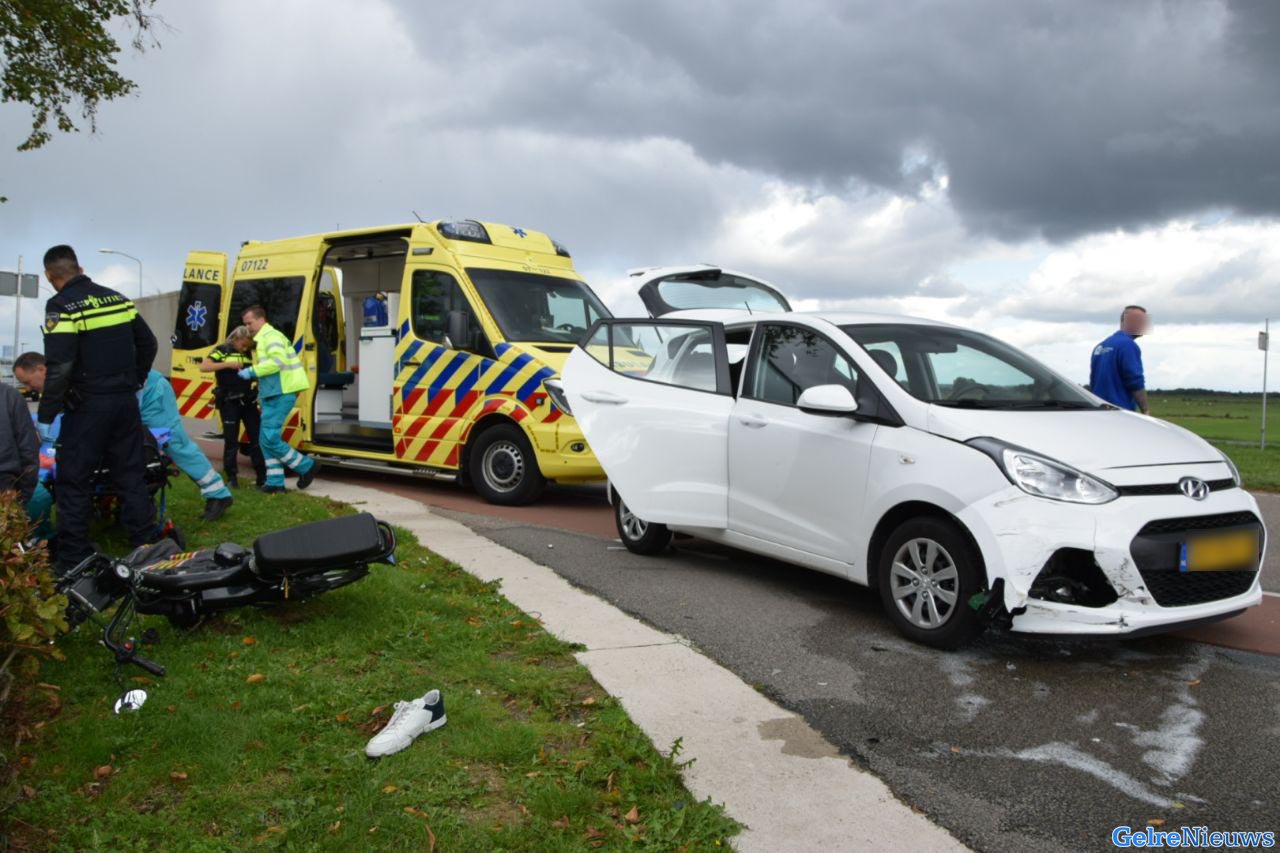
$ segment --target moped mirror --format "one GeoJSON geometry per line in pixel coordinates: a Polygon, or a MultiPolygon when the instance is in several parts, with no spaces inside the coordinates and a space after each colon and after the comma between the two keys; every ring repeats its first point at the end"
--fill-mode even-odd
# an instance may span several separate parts
{"type": "Polygon", "coordinates": [[[140,689],[131,689],[122,694],[116,701],[114,705],[114,713],[118,715],[125,712],[134,712],[140,710],[147,700],[148,696],[147,691],[140,689]]]}

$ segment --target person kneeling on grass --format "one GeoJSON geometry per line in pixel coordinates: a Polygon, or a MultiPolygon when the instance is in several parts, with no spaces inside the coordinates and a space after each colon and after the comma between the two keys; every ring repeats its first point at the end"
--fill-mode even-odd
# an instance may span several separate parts
{"type": "Polygon", "coordinates": [[[267,483],[261,490],[267,493],[285,492],[284,465],[299,474],[298,489],[306,489],[314,479],[315,467],[314,460],[290,446],[281,435],[298,394],[309,388],[306,370],[288,338],[267,322],[265,311],[261,306],[253,305],[242,311],[242,320],[254,337],[256,360],[254,364],[237,372],[241,379],[257,379],[262,410],[259,442],[267,469],[267,483]]]}
{"type": "Polygon", "coordinates": [[[164,451],[184,473],[195,482],[205,500],[204,521],[214,521],[221,517],[232,504],[232,495],[199,446],[186,434],[173,389],[168,379],[156,370],[150,370],[142,390],[138,392],[142,422],[147,428],[169,429],[170,437],[164,451]]]}
{"type": "Polygon", "coordinates": [[[39,539],[48,539],[52,533],[48,520],[53,497],[38,480],[40,441],[25,400],[17,389],[7,384],[0,383],[0,493],[15,491],[18,499],[25,507],[28,517],[36,527],[35,534],[39,539]]]}

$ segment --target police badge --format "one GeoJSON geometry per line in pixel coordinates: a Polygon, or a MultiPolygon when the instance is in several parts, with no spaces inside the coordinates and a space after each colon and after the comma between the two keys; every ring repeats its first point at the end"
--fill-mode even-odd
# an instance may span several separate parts
{"type": "Polygon", "coordinates": [[[58,312],[47,312],[44,325],[44,332],[47,334],[52,332],[57,326],[61,319],[61,314],[58,312]]]}

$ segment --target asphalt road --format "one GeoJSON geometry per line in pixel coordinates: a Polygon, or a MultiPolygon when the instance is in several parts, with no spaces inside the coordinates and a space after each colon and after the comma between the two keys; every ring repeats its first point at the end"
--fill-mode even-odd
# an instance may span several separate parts
{"type": "MultiPolygon", "coordinates": [[[[890,627],[871,592],[845,581],[695,540],[679,540],[677,550],[657,558],[634,557],[614,539],[611,516],[599,488],[553,489],[536,507],[496,508],[453,486],[327,470],[323,476],[369,483],[420,500],[658,627],[679,635],[782,704],[801,714],[835,746],[886,781],[898,796],[975,848],[987,850],[1108,850],[1114,826],[1206,826],[1212,829],[1280,829],[1280,658],[1167,636],[1125,641],[1060,641],[991,634],[963,653],[941,653],[903,641],[890,627]]],[[[1280,496],[1260,496],[1270,530],[1280,530],[1280,496]]],[[[1277,589],[1277,545],[1271,543],[1265,587],[1277,589]]]]}
{"type": "Polygon", "coordinates": [[[1278,829],[1280,823],[1280,659],[1166,637],[1124,642],[1062,642],[993,635],[961,653],[939,653],[901,640],[889,627],[873,594],[848,582],[705,543],[684,540],[671,555],[638,558],[603,536],[544,527],[516,519],[440,509],[485,535],[541,563],[659,628],[679,634],[747,681],[802,715],[837,747],[885,780],[897,794],[974,847],[990,850],[1110,849],[1111,828],[1163,820],[1163,827],[1206,825],[1214,829],[1278,829]]]}

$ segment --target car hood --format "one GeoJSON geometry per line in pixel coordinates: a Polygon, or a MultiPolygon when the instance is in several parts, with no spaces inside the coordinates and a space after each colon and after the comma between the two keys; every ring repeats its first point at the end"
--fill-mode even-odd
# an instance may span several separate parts
{"type": "Polygon", "coordinates": [[[1081,470],[1105,476],[1104,472],[1152,466],[1189,465],[1200,463],[1222,464],[1222,455],[1204,440],[1182,428],[1162,420],[1119,410],[1051,411],[1018,412],[982,410],[960,410],[934,405],[929,407],[928,431],[957,441],[986,436],[1013,444],[1068,464],[1081,470]]]}

